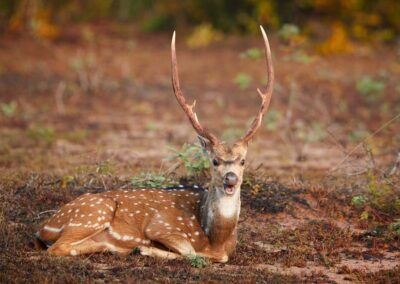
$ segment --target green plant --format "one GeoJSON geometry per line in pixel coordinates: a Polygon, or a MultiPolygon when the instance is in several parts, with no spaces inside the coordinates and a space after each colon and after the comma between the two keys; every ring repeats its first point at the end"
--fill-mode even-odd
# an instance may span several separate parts
{"type": "Polygon", "coordinates": [[[222,140],[231,141],[239,139],[243,134],[244,132],[242,129],[234,127],[227,127],[229,128],[225,128],[221,135],[221,138],[222,140]]]}
{"type": "Polygon", "coordinates": [[[171,25],[172,20],[170,16],[164,15],[154,15],[145,19],[142,24],[142,29],[147,32],[152,32],[162,30],[171,25]]]}
{"type": "Polygon", "coordinates": [[[60,138],[73,142],[80,142],[84,140],[89,137],[89,132],[86,130],[75,130],[68,132],[60,133],[60,138]]]}
{"type": "Polygon", "coordinates": [[[170,183],[170,180],[162,175],[153,173],[142,173],[140,174],[132,177],[131,180],[131,184],[133,187],[142,188],[158,188],[170,183]]]}
{"type": "Polygon", "coordinates": [[[389,226],[391,230],[395,231],[396,233],[400,235],[400,219],[395,219],[395,222],[394,222],[389,226]]]}
{"type": "Polygon", "coordinates": [[[398,216],[400,213],[400,194],[399,189],[395,187],[395,183],[386,177],[379,176],[373,169],[369,169],[364,176],[366,181],[364,191],[363,193],[352,197],[352,204],[362,210],[360,217],[361,220],[376,219],[376,216],[388,217],[393,216],[398,216]]]}
{"type": "Polygon", "coordinates": [[[245,73],[240,73],[236,75],[234,79],[234,83],[238,85],[241,90],[244,90],[248,88],[252,80],[251,76],[245,73]]]}
{"type": "Polygon", "coordinates": [[[361,123],[356,128],[351,131],[348,135],[349,140],[353,142],[358,142],[368,137],[369,133],[366,129],[365,125],[361,123]]]}
{"type": "Polygon", "coordinates": [[[213,26],[211,24],[205,23],[207,24],[202,24],[195,27],[191,35],[187,38],[186,42],[189,47],[194,48],[206,46],[213,42],[221,40],[223,36],[222,35],[219,31],[215,30],[213,26]]]}
{"type": "Polygon", "coordinates": [[[272,131],[276,130],[277,126],[278,123],[282,115],[278,110],[271,108],[267,113],[264,120],[264,124],[267,130],[272,131]]]}
{"type": "Polygon", "coordinates": [[[262,55],[262,50],[258,48],[250,48],[245,51],[240,53],[240,58],[244,58],[257,59],[261,57],[262,55]]]}
{"type": "Polygon", "coordinates": [[[287,42],[291,41],[293,38],[298,36],[300,32],[300,31],[299,27],[293,24],[287,23],[286,23],[279,29],[278,34],[279,38],[284,41],[287,42]]]}
{"type": "Polygon", "coordinates": [[[172,153],[173,154],[166,158],[166,160],[175,160],[183,164],[188,174],[191,175],[200,173],[204,171],[210,167],[209,161],[204,154],[202,149],[199,144],[185,144],[178,150],[173,148],[169,148],[172,153]]]}
{"type": "Polygon", "coordinates": [[[96,168],[96,173],[104,175],[107,175],[112,173],[112,169],[109,161],[103,161],[99,163],[96,168]]]}
{"type": "Polygon", "coordinates": [[[39,126],[35,126],[37,127],[30,127],[26,132],[26,136],[31,139],[37,141],[43,141],[49,143],[53,142],[53,141],[55,138],[55,132],[53,128],[49,127],[39,126]]]}
{"type": "Polygon", "coordinates": [[[366,210],[365,210],[361,213],[360,218],[360,220],[365,220],[363,221],[368,220],[369,216],[369,212],[366,210]]]}
{"type": "Polygon", "coordinates": [[[312,62],[314,59],[314,58],[308,55],[303,51],[302,50],[298,50],[291,54],[287,55],[283,57],[283,60],[287,61],[291,61],[304,64],[308,64],[312,62]]]}
{"type": "Polygon", "coordinates": [[[291,56],[292,61],[304,64],[308,64],[315,60],[314,59],[314,58],[306,54],[304,51],[300,50],[292,54],[292,58],[291,56]]]}
{"type": "Polygon", "coordinates": [[[353,196],[351,202],[353,205],[360,206],[365,204],[367,200],[367,198],[363,195],[359,195],[357,196],[353,196]]]}
{"type": "Polygon", "coordinates": [[[156,123],[152,122],[150,122],[145,125],[146,130],[151,131],[156,131],[160,128],[159,127],[156,123]]]}
{"type": "Polygon", "coordinates": [[[188,255],[187,258],[191,266],[197,268],[203,268],[207,266],[207,264],[206,260],[202,257],[198,255],[188,255]]]}
{"type": "Polygon", "coordinates": [[[369,102],[375,102],[381,99],[382,97],[385,86],[385,83],[381,81],[371,79],[369,76],[365,76],[357,80],[356,84],[356,88],[359,93],[369,102]]]}
{"type": "Polygon", "coordinates": [[[0,105],[0,109],[4,116],[8,117],[9,118],[14,117],[16,113],[17,109],[17,103],[14,101],[12,101],[7,104],[8,103],[3,103],[0,105]]]}
{"type": "Polygon", "coordinates": [[[310,143],[318,142],[322,140],[326,137],[326,133],[324,129],[321,125],[321,124],[317,122],[313,122],[310,127],[305,138],[306,141],[310,143]]]}

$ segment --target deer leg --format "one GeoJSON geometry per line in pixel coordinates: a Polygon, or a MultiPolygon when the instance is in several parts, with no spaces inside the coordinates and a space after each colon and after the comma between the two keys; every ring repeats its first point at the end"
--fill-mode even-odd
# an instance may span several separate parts
{"type": "Polygon", "coordinates": [[[112,242],[108,241],[98,241],[94,239],[103,233],[107,229],[102,229],[89,235],[88,236],[87,231],[78,229],[79,228],[74,228],[65,230],[54,244],[49,247],[48,251],[49,253],[60,256],[75,255],[98,252],[107,251],[114,251],[122,253],[129,253],[132,249],[124,248],[118,246],[112,242]]]}
{"type": "Polygon", "coordinates": [[[141,255],[153,256],[168,259],[176,259],[191,255],[196,255],[207,258],[214,262],[225,263],[228,261],[228,255],[224,252],[219,253],[213,252],[196,252],[188,239],[178,234],[164,234],[166,235],[148,236],[154,241],[160,243],[172,251],[171,252],[153,247],[139,247],[141,255]]]}
{"type": "Polygon", "coordinates": [[[199,252],[195,254],[197,255],[208,259],[209,259],[214,262],[222,263],[226,263],[227,262],[229,258],[227,254],[225,253],[211,253],[199,252]]]}
{"type": "Polygon", "coordinates": [[[156,257],[166,259],[178,259],[183,258],[183,256],[179,254],[173,252],[167,251],[153,247],[148,247],[143,246],[139,247],[141,255],[146,256],[156,257]]]}
{"type": "Polygon", "coordinates": [[[52,254],[60,256],[72,255],[72,256],[76,255],[99,252],[110,251],[126,254],[130,252],[132,248],[121,247],[117,245],[111,241],[98,241],[94,239],[96,236],[104,232],[104,229],[102,230],[82,239],[76,240],[71,239],[71,231],[67,232],[60,237],[48,250],[52,254]]]}
{"type": "MultiPolygon", "coordinates": [[[[150,230],[152,231],[147,230],[146,233],[147,238],[155,242],[157,242],[163,245],[167,248],[176,253],[184,256],[197,254],[194,249],[189,240],[182,235],[182,233],[176,233],[170,232],[160,233],[160,231],[150,230]]],[[[154,252],[155,255],[159,252],[154,252]]],[[[156,250],[163,251],[158,249],[156,250]]],[[[164,252],[168,253],[167,251],[164,252]]]]}
{"type": "Polygon", "coordinates": [[[110,251],[125,254],[129,253],[132,250],[115,246],[111,243],[105,242],[97,242],[91,239],[88,239],[83,242],[76,245],[67,244],[63,244],[59,246],[51,252],[60,256],[70,255],[72,256],[99,252],[110,251]]]}

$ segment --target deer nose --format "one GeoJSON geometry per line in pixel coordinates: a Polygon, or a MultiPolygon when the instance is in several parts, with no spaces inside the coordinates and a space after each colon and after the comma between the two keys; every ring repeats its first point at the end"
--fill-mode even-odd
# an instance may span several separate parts
{"type": "Polygon", "coordinates": [[[224,184],[228,186],[233,186],[237,185],[238,181],[238,178],[236,174],[232,172],[228,172],[224,177],[224,184]]]}

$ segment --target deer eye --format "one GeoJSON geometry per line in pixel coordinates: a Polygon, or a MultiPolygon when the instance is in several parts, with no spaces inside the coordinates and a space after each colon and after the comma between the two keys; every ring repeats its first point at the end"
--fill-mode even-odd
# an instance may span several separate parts
{"type": "Polygon", "coordinates": [[[219,166],[219,161],[217,159],[213,159],[213,161],[212,161],[214,166],[219,166]]]}
{"type": "Polygon", "coordinates": [[[242,159],[240,163],[242,166],[245,164],[245,159],[242,159]]]}

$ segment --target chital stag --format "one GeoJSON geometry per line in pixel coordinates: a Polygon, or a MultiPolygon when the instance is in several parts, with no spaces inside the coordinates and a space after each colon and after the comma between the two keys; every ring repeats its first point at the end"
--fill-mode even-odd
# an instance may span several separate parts
{"type": "Polygon", "coordinates": [[[61,256],[110,251],[121,253],[129,253],[135,248],[139,248],[141,254],[171,259],[192,255],[199,255],[217,262],[226,262],[236,245],[237,225],[240,209],[240,190],[248,144],[261,124],[262,118],[269,106],[273,88],[274,75],[269,44],[265,31],[260,27],[264,39],[268,78],[268,83],[265,92],[258,90],[262,100],[260,109],[249,129],[238,141],[231,145],[219,141],[217,137],[205,129],[200,123],[193,109],[195,104],[188,105],[180,88],[175,47],[175,32],[171,44],[172,66],[172,83],[176,99],[186,114],[197,133],[205,153],[211,161],[211,179],[208,190],[194,186],[190,187],[178,186],[174,188],[119,190],[94,194],[86,194],[65,205],[48,220],[42,224],[36,235],[37,243],[46,244],[50,253],[61,256]]]}

